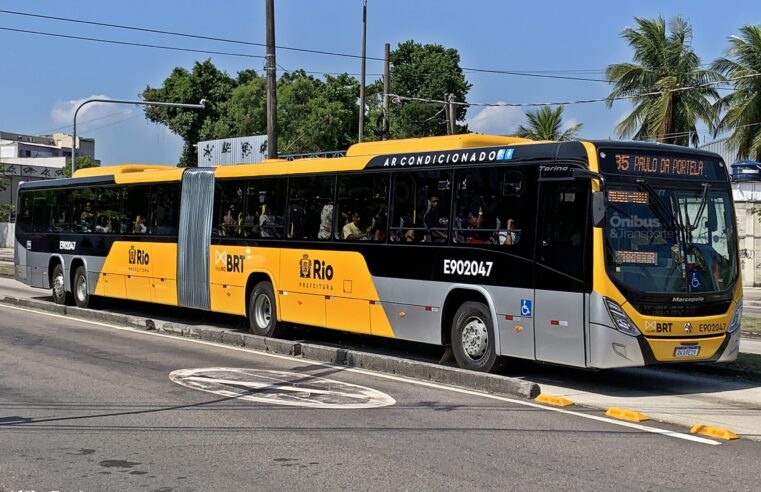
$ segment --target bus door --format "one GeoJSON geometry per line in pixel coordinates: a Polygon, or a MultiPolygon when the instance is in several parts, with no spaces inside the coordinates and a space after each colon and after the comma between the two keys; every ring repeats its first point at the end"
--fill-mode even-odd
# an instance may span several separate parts
{"type": "Polygon", "coordinates": [[[592,267],[587,264],[585,249],[591,247],[587,242],[589,215],[588,208],[590,181],[586,180],[566,178],[540,178],[535,273],[535,296],[533,310],[535,328],[534,332],[535,356],[537,360],[585,367],[585,269],[592,267]]]}

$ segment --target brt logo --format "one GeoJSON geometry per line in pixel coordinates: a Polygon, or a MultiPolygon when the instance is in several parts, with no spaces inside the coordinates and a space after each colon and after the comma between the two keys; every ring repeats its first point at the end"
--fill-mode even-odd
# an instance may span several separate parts
{"type": "Polygon", "coordinates": [[[310,260],[308,255],[305,254],[300,261],[300,278],[311,278],[317,280],[332,280],[334,272],[332,266],[321,260],[317,259],[310,260]]]}
{"type": "Polygon", "coordinates": [[[244,263],[246,256],[242,254],[228,254],[225,250],[221,252],[215,252],[215,264],[219,266],[215,267],[218,271],[222,271],[238,273],[242,273],[244,270],[244,263]]]}
{"type": "Polygon", "coordinates": [[[149,254],[141,249],[136,249],[133,245],[129,251],[129,264],[144,265],[149,265],[149,254]]]}

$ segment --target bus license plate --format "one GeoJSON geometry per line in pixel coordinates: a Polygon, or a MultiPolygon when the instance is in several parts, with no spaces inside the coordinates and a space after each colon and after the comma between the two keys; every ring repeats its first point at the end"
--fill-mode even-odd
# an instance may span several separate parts
{"type": "Polygon", "coordinates": [[[675,352],[675,357],[693,357],[698,355],[700,348],[699,346],[684,346],[680,347],[676,347],[675,352]]]}

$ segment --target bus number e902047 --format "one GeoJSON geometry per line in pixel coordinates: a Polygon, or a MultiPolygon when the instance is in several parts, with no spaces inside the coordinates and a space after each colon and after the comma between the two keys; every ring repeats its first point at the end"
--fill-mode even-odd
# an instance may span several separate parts
{"type": "Polygon", "coordinates": [[[493,263],[492,261],[476,261],[462,260],[444,259],[444,274],[452,274],[472,276],[481,276],[488,277],[492,269],[493,263]]]}

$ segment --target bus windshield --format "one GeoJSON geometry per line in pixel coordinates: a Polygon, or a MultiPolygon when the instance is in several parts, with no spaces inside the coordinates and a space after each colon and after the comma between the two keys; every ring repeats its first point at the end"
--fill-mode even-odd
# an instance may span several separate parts
{"type": "Polygon", "coordinates": [[[606,262],[609,274],[613,280],[627,288],[645,293],[706,293],[724,291],[733,285],[738,272],[732,204],[728,189],[716,189],[707,184],[673,187],[646,184],[642,181],[632,185],[611,185],[607,190],[608,208],[605,228],[606,262]]]}

